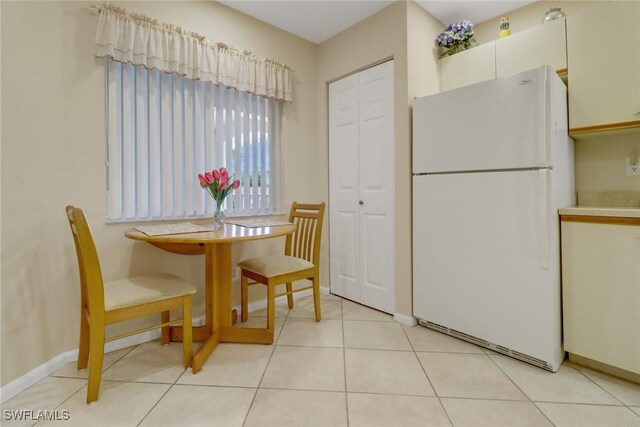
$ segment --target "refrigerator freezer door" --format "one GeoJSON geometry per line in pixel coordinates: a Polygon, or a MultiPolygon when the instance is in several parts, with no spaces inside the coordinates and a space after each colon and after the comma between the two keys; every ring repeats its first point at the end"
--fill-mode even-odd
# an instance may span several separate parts
{"type": "Polygon", "coordinates": [[[560,286],[557,215],[553,213],[552,181],[553,173],[547,170],[414,176],[413,260],[414,316],[438,324],[545,361],[555,370],[561,361],[560,308],[560,286]]]}
{"type": "Polygon", "coordinates": [[[551,166],[548,153],[548,81],[550,76],[548,66],[492,80],[426,97],[415,100],[413,106],[413,174],[422,173],[530,168],[551,166]]]}

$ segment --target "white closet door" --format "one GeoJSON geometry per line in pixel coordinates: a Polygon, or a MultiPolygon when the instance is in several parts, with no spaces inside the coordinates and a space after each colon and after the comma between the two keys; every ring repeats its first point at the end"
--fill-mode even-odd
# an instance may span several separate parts
{"type": "Polygon", "coordinates": [[[360,200],[363,202],[360,207],[361,289],[361,303],[389,313],[395,313],[395,294],[394,195],[394,128],[393,105],[393,62],[387,62],[359,73],[359,116],[360,200]]]}
{"type": "Polygon", "coordinates": [[[330,271],[332,292],[355,301],[360,301],[359,270],[359,217],[360,211],[358,203],[359,198],[358,153],[358,75],[356,74],[333,83],[329,87],[330,112],[329,117],[330,160],[330,271]]]}
{"type": "Polygon", "coordinates": [[[330,186],[330,255],[331,289],[333,293],[389,313],[395,312],[394,177],[393,65],[390,61],[330,84],[329,90],[330,186]]]}

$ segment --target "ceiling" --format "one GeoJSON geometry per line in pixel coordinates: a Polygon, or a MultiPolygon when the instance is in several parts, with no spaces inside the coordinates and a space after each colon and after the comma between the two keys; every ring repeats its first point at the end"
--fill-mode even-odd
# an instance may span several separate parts
{"type": "Polygon", "coordinates": [[[298,0],[294,1],[286,0],[218,0],[223,4],[315,43],[319,43],[346,29],[391,4],[394,0],[351,0],[347,1],[335,0],[298,0]]]}
{"type": "MultiPolygon", "coordinates": [[[[320,43],[379,11],[391,4],[394,0],[218,0],[223,4],[296,35],[315,43],[320,43]]],[[[436,18],[445,24],[458,21],[462,19],[468,19],[477,24],[505,13],[534,2],[536,0],[503,0],[493,1],[475,0],[471,1],[445,0],[436,1],[428,0],[416,0],[420,5],[436,18]]]]}

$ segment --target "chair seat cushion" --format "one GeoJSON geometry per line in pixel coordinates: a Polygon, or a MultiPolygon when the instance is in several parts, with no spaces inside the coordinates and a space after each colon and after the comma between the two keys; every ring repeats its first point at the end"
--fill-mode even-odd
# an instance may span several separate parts
{"type": "Polygon", "coordinates": [[[241,268],[269,278],[295,272],[309,269],[314,267],[314,264],[306,260],[300,258],[283,255],[274,255],[249,259],[242,261],[237,265],[241,268]]]}
{"type": "Polygon", "coordinates": [[[176,297],[194,294],[197,290],[192,284],[183,280],[176,276],[169,274],[154,274],[123,279],[104,283],[105,301],[105,310],[108,311],[141,304],[159,301],[176,297]]]}

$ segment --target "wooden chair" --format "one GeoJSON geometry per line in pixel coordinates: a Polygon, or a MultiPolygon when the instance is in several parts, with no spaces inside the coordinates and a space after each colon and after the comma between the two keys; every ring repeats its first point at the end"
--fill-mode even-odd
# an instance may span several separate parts
{"type": "Polygon", "coordinates": [[[296,231],[286,238],[284,255],[266,256],[244,260],[237,265],[241,268],[241,294],[242,310],[241,321],[248,321],[248,285],[259,283],[267,286],[267,329],[273,332],[274,328],[275,307],[275,298],[286,294],[289,308],[293,308],[293,293],[313,288],[314,305],[316,322],[321,320],[321,312],[319,288],[319,275],[320,249],[325,203],[317,204],[301,204],[294,202],[291,207],[289,221],[297,225],[296,231]],[[293,290],[292,282],[305,279],[310,280],[313,285],[293,290]],[[275,287],[280,284],[286,284],[286,292],[276,295],[275,287]],[[249,279],[255,280],[250,284],[249,279]]]}
{"type": "Polygon", "coordinates": [[[77,368],[84,369],[89,365],[87,404],[97,400],[100,386],[105,342],[111,341],[161,327],[165,338],[169,325],[183,321],[183,364],[185,368],[191,365],[192,355],[192,309],[191,300],[196,288],[190,283],[170,274],[158,274],[131,278],[107,282],[103,282],[98,255],[85,215],[81,209],[67,205],[66,210],[75,245],[79,269],[81,290],[81,309],[79,350],[77,368]],[[107,325],[147,315],[161,313],[162,324],[153,326],[105,339],[105,329],[107,325]],[[169,309],[182,308],[183,319],[170,321],[169,309]]]}

